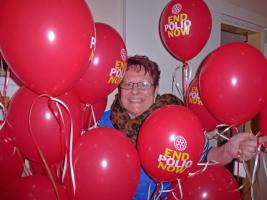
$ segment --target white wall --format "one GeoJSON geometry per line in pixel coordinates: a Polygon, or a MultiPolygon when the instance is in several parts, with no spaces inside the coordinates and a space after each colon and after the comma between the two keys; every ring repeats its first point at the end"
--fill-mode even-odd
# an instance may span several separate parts
{"type": "Polygon", "coordinates": [[[90,9],[94,18],[95,23],[96,22],[102,22],[107,24],[111,26],[120,33],[123,38],[124,32],[124,5],[124,0],[86,0],[86,2],[90,9]]]}

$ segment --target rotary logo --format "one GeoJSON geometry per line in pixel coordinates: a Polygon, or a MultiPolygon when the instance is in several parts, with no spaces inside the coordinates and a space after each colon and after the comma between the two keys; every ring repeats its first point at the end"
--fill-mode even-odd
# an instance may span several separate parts
{"type": "Polygon", "coordinates": [[[178,3],[176,4],[174,4],[172,8],[172,14],[175,14],[173,15],[180,13],[182,9],[182,5],[178,3]]]}
{"type": "Polygon", "coordinates": [[[122,48],[124,49],[121,49],[121,57],[123,61],[126,61],[127,59],[127,54],[126,49],[122,48]]]}
{"type": "Polygon", "coordinates": [[[185,138],[181,136],[177,136],[174,141],[174,147],[179,151],[184,151],[186,149],[187,145],[186,139],[185,138]]]}

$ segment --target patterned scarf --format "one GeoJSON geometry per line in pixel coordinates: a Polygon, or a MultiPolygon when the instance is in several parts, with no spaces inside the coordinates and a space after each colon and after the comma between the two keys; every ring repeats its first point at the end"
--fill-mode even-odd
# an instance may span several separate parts
{"type": "Polygon", "coordinates": [[[155,98],[155,103],[150,106],[150,108],[137,117],[131,119],[130,115],[127,113],[126,109],[122,107],[118,95],[116,95],[116,97],[111,107],[111,120],[114,127],[119,130],[126,134],[131,140],[134,144],[136,147],[137,143],[137,136],[140,128],[143,122],[151,113],[159,108],[160,108],[167,105],[184,105],[182,101],[177,97],[171,94],[166,94],[162,95],[157,95],[156,100],[155,98]]]}

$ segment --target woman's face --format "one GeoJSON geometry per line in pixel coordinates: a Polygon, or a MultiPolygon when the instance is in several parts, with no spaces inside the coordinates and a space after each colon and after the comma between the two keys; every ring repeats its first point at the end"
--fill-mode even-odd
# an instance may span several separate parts
{"type": "Polygon", "coordinates": [[[158,92],[158,85],[157,87],[153,86],[153,80],[149,73],[145,73],[145,71],[143,67],[142,67],[140,71],[136,71],[132,68],[131,68],[127,71],[126,72],[123,81],[123,83],[131,83],[148,82],[152,84],[152,86],[148,88],[144,89],[138,88],[137,84],[133,84],[133,88],[129,89],[125,89],[121,87],[120,92],[120,97],[122,105],[127,111],[129,115],[133,118],[138,116],[148,109],[154,102],[155,97],[158,92]]]}

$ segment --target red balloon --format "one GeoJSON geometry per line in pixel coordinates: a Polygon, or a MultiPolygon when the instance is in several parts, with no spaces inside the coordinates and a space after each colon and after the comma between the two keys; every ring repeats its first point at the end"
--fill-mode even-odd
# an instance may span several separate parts
{"type": "Polygon", "coordinates": [[[106,97],[93,104],[88,103],[86,104],[81,103],[82,111],[82,129],[86,130],[91,127],[94,126],[93,114],[94,112],[96,122],[100,119],[102,115],[105,110],[107,103],[107,97],[106,97]]]}
{"type": "Polygon", "coordinates": [[[185,178],[189,172],[193,169],[200,159],[204,148],[204,131],[201,123],[196,115],[191,111],[181,106],[172,105],[161,108],[152,113],[144,122],[140,130],[138,140],[138,150],[142,165],[147,173],[156,181],[162,182],[163,181],[172,181],[185,178]]]}
{"type": "Polygon", "coordinates": [[[94,48],[93,39],[95,34],[93,18],[86,2],[82,0],[72,1],[47,0],[43,2],[32,0],[25,1],[9,0],[2,0],[0,8],[0,25],[1,29],[0,36],[0,46],[4,57],[15,74],[23,83],[37,93],[46,93],[54,96],[58,96],[71,87],[85,71],[93,53],[94,48]]]}
{"type": "Polygon", "coordinates": [[[80,103],[78,98],[74,93],[68,92],[58,97],[58,100],[62,101],[68,108],[70,112],[69,114],[61,104],[58,104],[61,109],[64,122],[61,122],[60,111],[56,109],[56,105],[46,97],[38,97],[38,95],[25,87],[21,87],[15,94],[10,102],[6,118],[7,128],[9,136],[12,140],[15,146],[17,146],[23,154],[33,161],[42,162],[42,161],[35,145],[37,143],[47,161],[51,164],[61,161],[64,158],[69,141],[70,129],[71,124],[70,117],[71,116],[73,123],[73,135],[74,139],[80,135],[81,127],[81,120],[80,103]],[[31,125],[32,133],[30,130],[29,123],[31,125]],[[31,110],[31,118],[29,115],[31,110]],[[36,143],[34,142],[34,138],[36,139],[36,143]]]}
{"type": "MultiPolygon", "coordinates": [[[[238,190],[238,184],[233,176],[224,166],[220,165],[214,165],[209,167],[203,172],[194,176],[190,177],[184,182],[181,184],[182,188],[183,196],[182,200],[193,200],[191,199],[204,200],[241,200],[240,193],[238,190]]],[[[180,197],[178,188],[174,190],[175,197],[180,197]]],[[[169,200],[174,200],[173,195],[169,193],[169,200]]],[[[200,169],[204,167],[203,166],[198,168],[200,169]]]]}
{"type": "Polygon", "coordinates": [[[0,196],[4,199],[9,199],[9,200],[13,199],[34,200],[38,199],[39,200],[56,200],[58,199],[63,200],[67,200],[68,198],[66,191],[63,186],[56,182],[56,186],[58,191],[58,198],[55,190],[49,178],[44,176],[27,176],[16,180],[9,184],[4,188],[4,190],[0,196]]]}
{"type": "Polygon", "coordinates": [[[217,125],[221,123],[207,110],[200,97],[198,80],[200,79],[196,78],[191,82],[191,83],[188,90],[187,102],[188,108],[194,112],[199,118],[203,125],[206,131],[210,131],[216,128],[217,125]]]}
{"type": "Polygon", "coordinates": [[[160,20],[160,33],[162,41],[166,48],[173,56],[182,61],[186,61],[196,56],[202,49],[205,45],[209,38],[211,31],[212,24],[212,20],[211,15],[209,9],[203,0],[171,0],[165,7],[161,15],[160,20]]]}
{"type": "Polygon", "coordinates": [[[6,130],[5,125],[0,131],[0,190],[7,184],[11,182],[16,179],[21,177],[23,169],[23,164],[24,160],[19,154],[16,148],[9,143],[7,138],[2,137],[6,134],[6,130]]]}
{"type": "Polygon", "coordinates": [[[104,98],[114,90],[119,84],[123,78],[126,69],[127,63],[127,53],[125,45],[123,40],[117,31],[110,26],[103,23],[95,23],[96,33],[96,48],[92,62],[89,65],[86,71],[80,79],[74,89],[80,98],[81,101],[86,103],[89,102],[93,104],[99,101],[104,98]]]}
{"type": "Polygon", "coordinates": [[[139,181],[140,171],[140,163],[137,151],[131,142],[124,134],[117,130],[112,128],[96,128],[82,135],[75,145],[74,149],[73,158],[76,187],[75,199],[96,199],[100,200],[113,199],[132,199],[135,193],[139,181]]]}
{"type": "Polygon", "coordinates": [[[203,64],[200,72],[199,83],[201,98],[209,111],[221,122],[230,125],[239,125],[253,118],[261,109],[266,99],[267,89],[267,63],[263,54],[254,47],[248,44],[239,42],[232,43],[229,43],[222,46],[213,51],[206,59],[203,64]]]}

